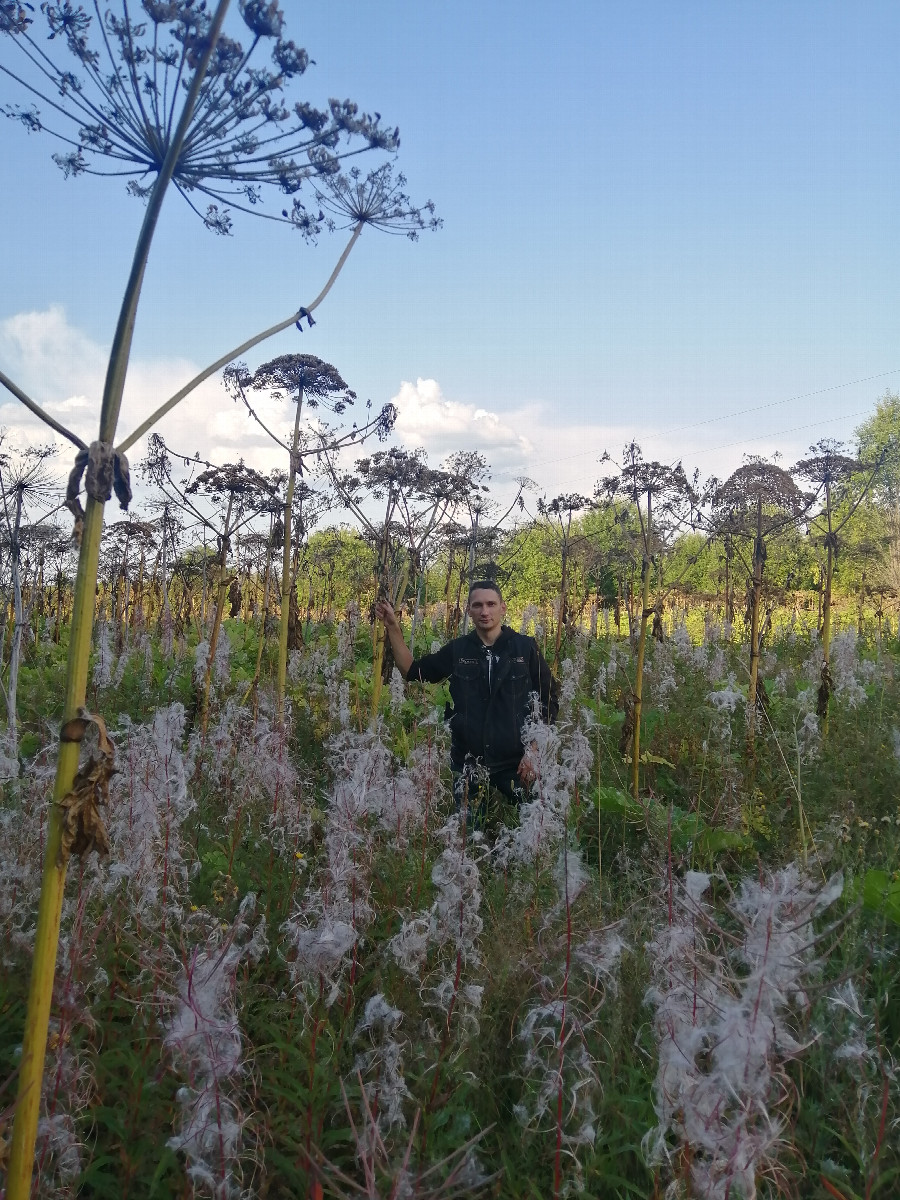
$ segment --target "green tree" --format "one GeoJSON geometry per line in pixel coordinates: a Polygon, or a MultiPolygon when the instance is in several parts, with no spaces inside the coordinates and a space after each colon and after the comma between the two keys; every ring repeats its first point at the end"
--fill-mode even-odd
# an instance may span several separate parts
{"type": "Polygon", "coordinates": [[[881,468],[872,488],[872,496],[884,522],[887,542],[886,581],[892,590],[900,593],[900,394],[886,391],[876,404],[875,412],[856,429],[859,458],[866,462],[881,461],[881,468]]]}

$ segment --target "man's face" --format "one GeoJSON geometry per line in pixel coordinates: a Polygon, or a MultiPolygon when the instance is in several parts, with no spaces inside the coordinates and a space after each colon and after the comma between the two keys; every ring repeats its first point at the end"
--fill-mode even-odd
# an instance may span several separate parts
{"type": "Polygon", "coordinates": [[[468,605],[468,612],[477,630],[482,634],[491,633],[499,629],[505,616],[507,609],[506,605],[495,591],[488,589],[476,589],[470,594],[468,605]]]}

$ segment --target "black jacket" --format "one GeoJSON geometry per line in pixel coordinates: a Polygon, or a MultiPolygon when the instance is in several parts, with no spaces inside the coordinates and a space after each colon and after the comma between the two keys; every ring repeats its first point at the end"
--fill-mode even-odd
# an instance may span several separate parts
{"type": "Polygon", "coordinates": [[[451,761],[459,769],[467,755],[480,759],[491,772],[517,768],[524,754],[521,731],[530,710],[532,693],[538,693],[542,720],[553,723],[558,713],[558,686],[534,639],[503,626],[499,637],[491,648],[492,656],[489,664],[486,648],[475,631],[453,640],[436,652],[413,661],[406,678],[412,681],[438,682],[449,678],[453,709],[450,721],[452,736],[451,761]]]}

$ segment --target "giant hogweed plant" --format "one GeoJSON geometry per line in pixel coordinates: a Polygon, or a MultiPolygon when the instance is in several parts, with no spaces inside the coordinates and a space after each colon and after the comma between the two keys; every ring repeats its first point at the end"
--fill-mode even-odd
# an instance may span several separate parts
{"type": "Polygon", "coordinates": [[[598,487],[598,492],[612,500],[617,497],[630,505],[636,520],[638,534],[636,551],[641,560],[641,596],[640,629],[637,641],[634,683],[626,718],[626,726],[630,726],[631,786],[634,798],[639,795],[644,662],[651,619],[658,618],[659,612],[651,605],[652,569],[671,542],[672,533],[696,508],[698,498],[680,463],[673,466],[645,460],[640,447],[632,441],[625,449],[617,473],[604,479],[598,487]]]}
{"type": "MultiPolygon", "coordinates": [[[[402,599],[414,569],[418,540],[431,532],[450,506],[440,473],[429,468],[423,450],[410,451],[395,447],[356,461],[354,472],[342,471],[327,448],[322,455],[324,468],[339,500],[357,519],[373,552],[377,595],[395,606],[402,599]],[[379,521],[370,516],[366,506],[370,498],[384,503],[383,518],[379,521]]],[[[373,720],[377,713],[385,674],[390,679],[391,658],[386,657],[387,638],[384,627],[376,622],[373,635],[373,661],[371,711],[373,720]]]]}
{"type": "Polygon", "coordinates": [[[305,426],[304,404],[316,417],[321,410],[340,416],[356,399],[356,393],[350,389],[335,367],[312,355],[288,354],[264,363],[252,375],[242,363],[225,370],[225,384],[234,397],[240,400],[267,435],[287,452],[289,465],[281,522],[282,536],[282,570],[280,592],[279,646],[276,688],[277,716],[283,718],[287,667],[291,602],[296,603],[297,571],[292,553],[295,521],[299,544],[303,544],[307,533],[303,503],[310,490],[303,485],[304,460],[314,454],[321,456],[323,442],[331,453],[336,453],[345,445],[359,443],[373,433],[383,441],[393,425],[395,411],[392,405],[385,405],[377,415],[359,428],[355,422],[350,430],[331,430],[318,422],[315,441],[310,445],[311,433],[305,426]],[[293,429],[289,445],[267,426],[251,403],[249,393],[268,392],[276,401],[288,397],[295,407],[293,429]]]}
{"type": "MultiPolygon", "coordinates": [[[[223,32],[230,0],[221,0],[212,10],[191,0],[145,1],[138,21],[125,1],[118,13],[64,3],[42,5],[40,17],[18,0],[1,0],[0,27],[5,42],[0,74],[30,97],[29,106],[5,105],[3,111],[33,132],[47,131],[64,147],[56,159],[66,175],[93,173],[121,175],[146,206],[107,364],[97,439],[88,447],[2,373],[0,380],[22,403],[79,449],[67,496],[81,541],[71,633],[64,725],[50,826],[9,1173],[8,1198],[22,1200],[29,1188],[67,852],[64,847],[61,803],[72,795],[86,723],[83,718],[93,612],[104,505],[114,491],[125,508],[131,499],[126,450],[203,379],[246,349],[310,313],[328,291],[370,215],[357,219],[348,245],[319,298],[213,364],[116,447],[115,440],[143,280],[158,219],[170,184],[196,209],[195,196],[210,201],[202,220],[214,232],[230,232],[229,208],[265,213],[262,195],[273,187],[291,202],[274,216],[312,237],[326,219],[317,202],[309,209],[300,194],[305,183],[335,178],[334,207],[358,213],[360,195],[339,172],[340,159],[369,150],[395,151],[400,137],[350,102],[332,101],[324,112],[302,100],[287,108],[285,88],[305,73],[309,60],[305,51],[283,37],[284,17],[276,2],[241,0],[238,11],[251,40],[247,46],[223,32]],[[88,501],[84,509],[78,497],[82,476],[88,501]],[[258,62],[271,47],[270,65],[258,62]]],[[[420,212],[395,195],[396,186],[375,175],[372,189],[402,209],[413,233],[424,221],[420,212]]]]}
{"type": "Polygon", "coordinates": [[[760,656],[760,623],[765,565],[770,544],[796,526],[811,504],[812,497],[802,492],[790,472],[761,458],[750,458],[723,483],[712,489],[711,525],[717,534],[727,538],[735,556],[747,573],[749,585],[749,617],[750,631],[747,715],[747,747],[751,768],[755,752],[760,656]]]}
{"type": "Polygon", "coordinates": [[[799,461],[791,473],[815,486],[821,509],[809,522],[809,531],[821,544],[826,554],[822,579],[822,611],[821,642],[823,659],[817,710],[827,736],[829,702],[833,684],[830,669],[832,622],[832,595],[835,563],[840,545],[840,537],[871,489],[882,466],[884,454],[877,457],[874,463],[865,463],[846,453],[843,446],[833,439],[825,439],[810,448],[809,456],[799,461]]]}
{"type": "MultiPolygon", "coordinates": [[[[7,717],[6,752],[15,758],[18,752],[17,699],[23,644],[27,623],[23,592],[24,567],[23,554],[30,532],[33,538],[36,526],[30,523],[51,505],[54,487],[46,462],[54,452],[51,448],[29,448],[15,462],[5,453],[0,452],[0,537],[8,554],[13,613],[9,666],[5,684],[0,681],[6,705],[7,717]]],[[[2,659],[7,634],[5,622],[0,653],[2,659]]]]}

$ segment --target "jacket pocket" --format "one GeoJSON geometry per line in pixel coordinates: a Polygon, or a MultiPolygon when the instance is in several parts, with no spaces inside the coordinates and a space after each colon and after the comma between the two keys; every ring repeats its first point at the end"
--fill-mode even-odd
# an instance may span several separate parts
{"type": "Polygon", "coordinates": [[[483,676],[483,672],[481,664],[476,661],[462,660],[457,662],[454,668],[454,676],[459,680],[468,684],[480,681],[483,676]]]}

